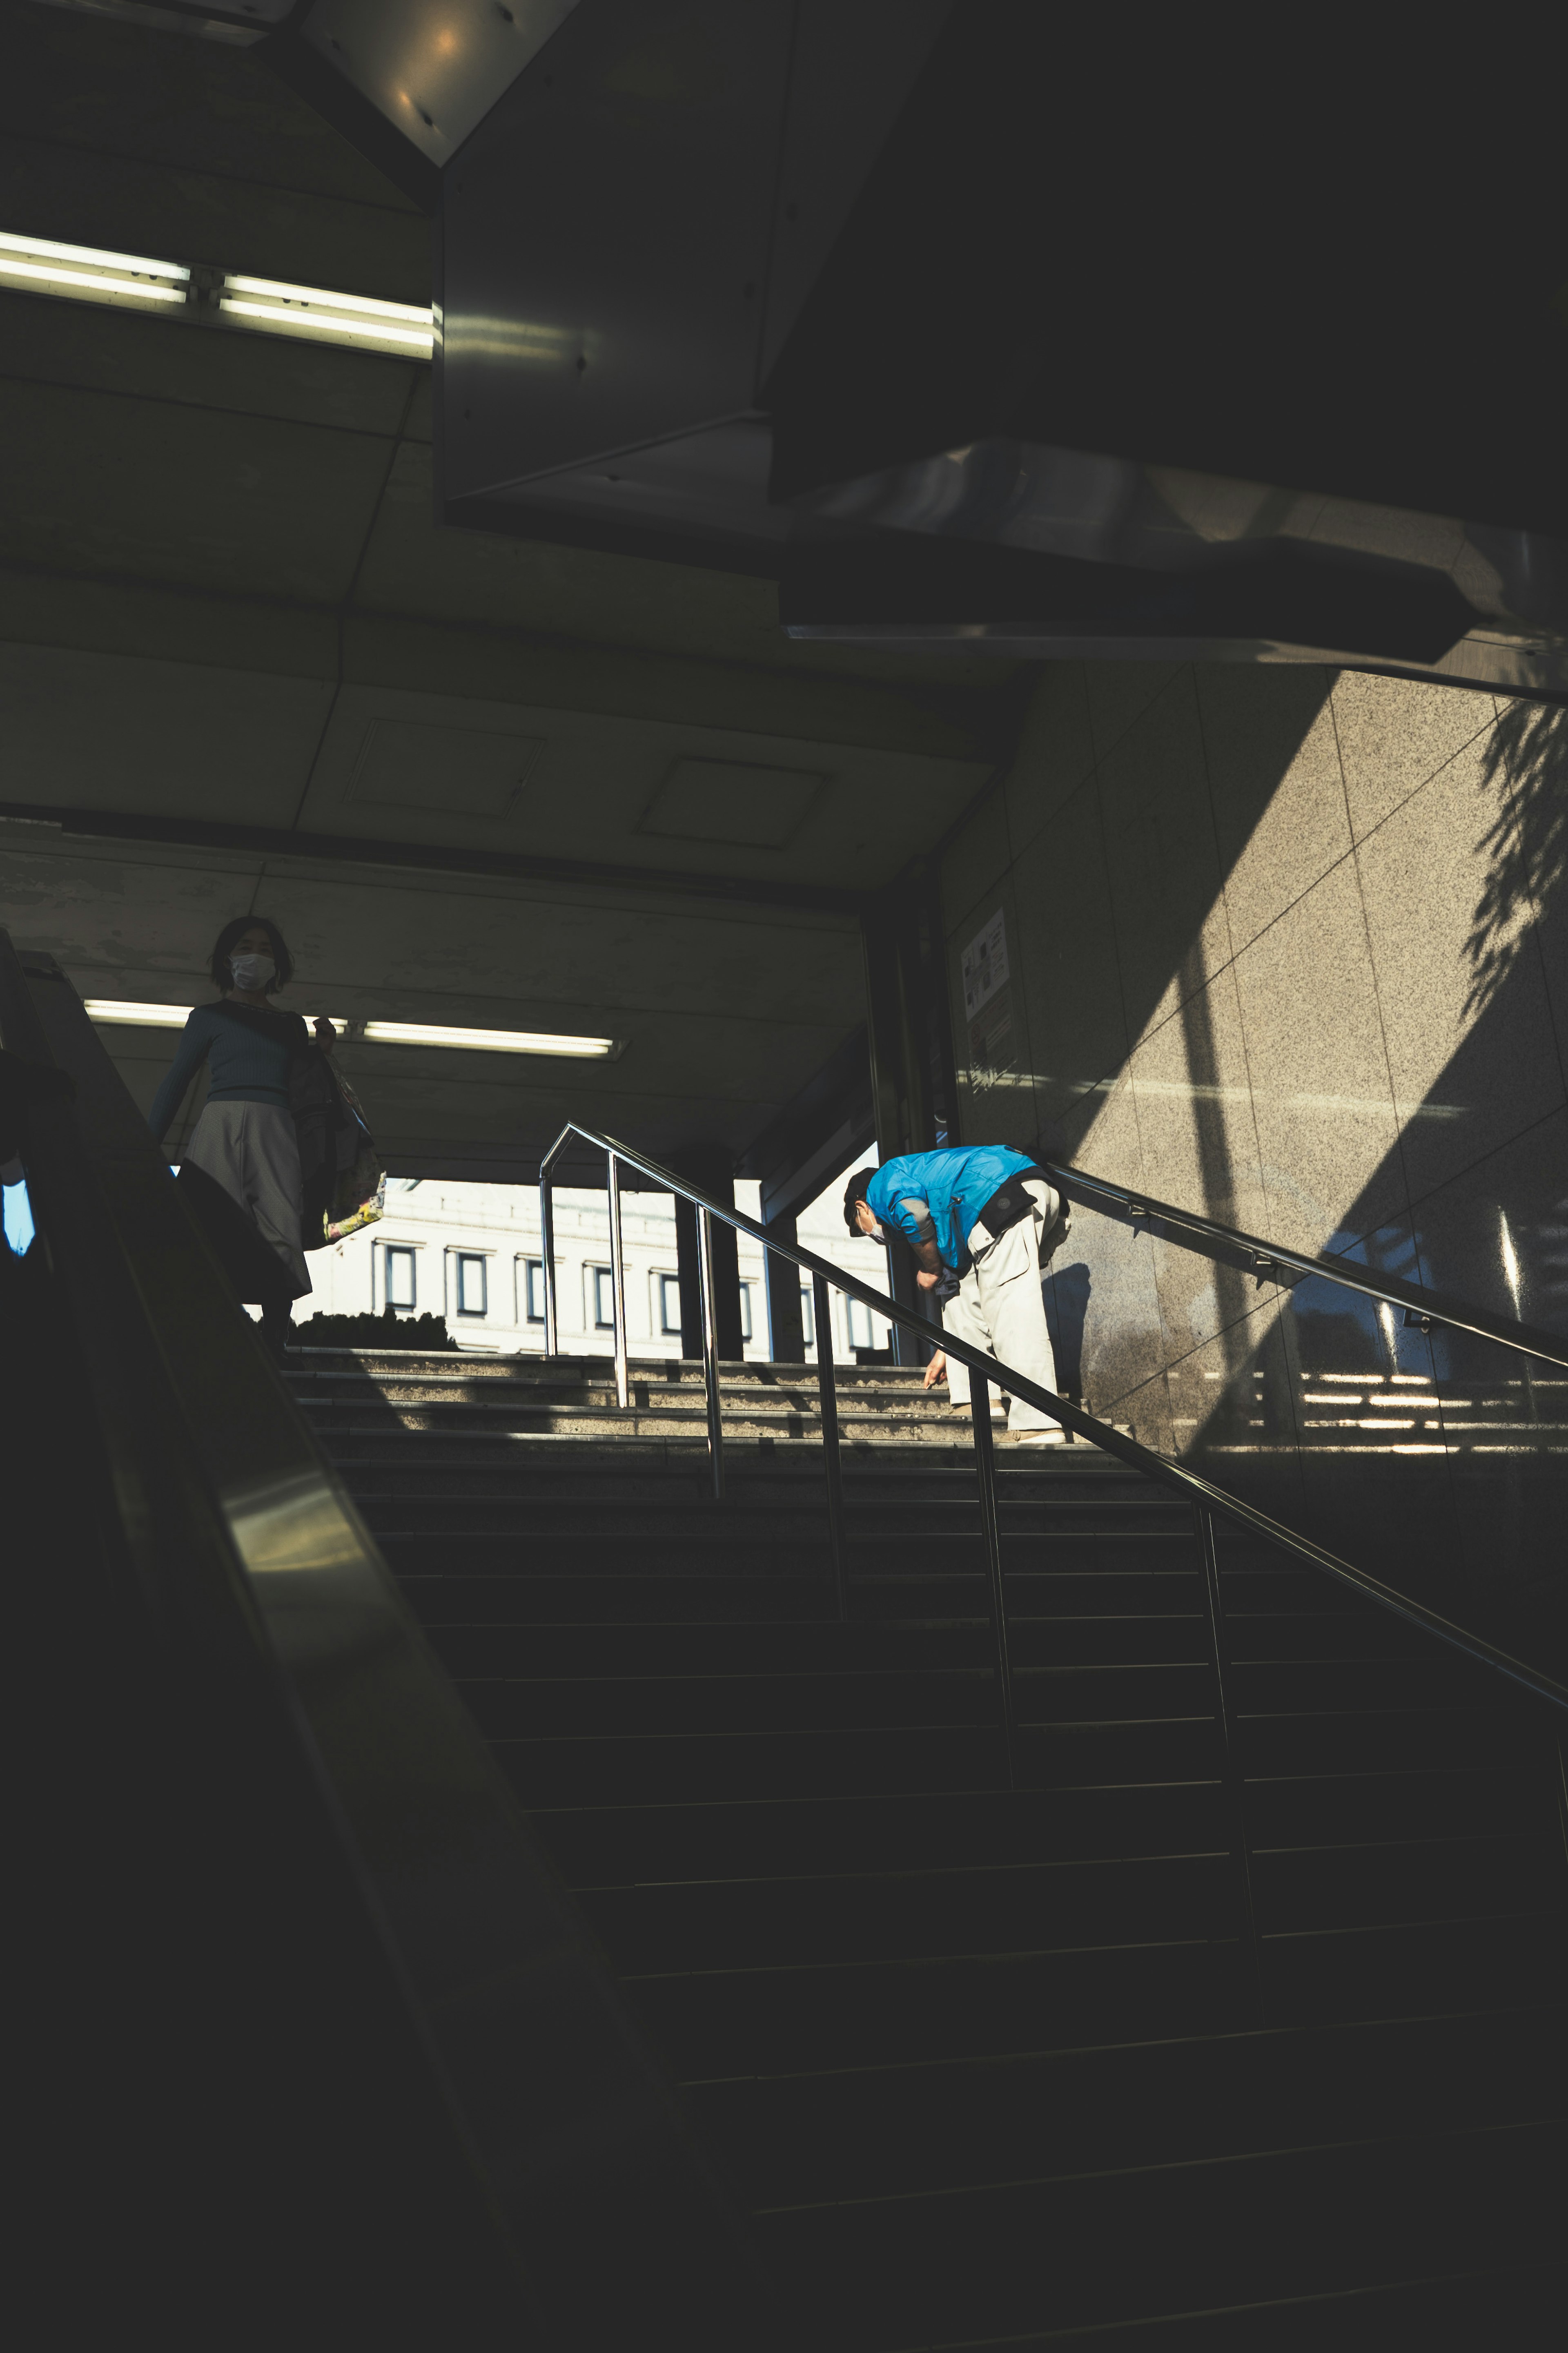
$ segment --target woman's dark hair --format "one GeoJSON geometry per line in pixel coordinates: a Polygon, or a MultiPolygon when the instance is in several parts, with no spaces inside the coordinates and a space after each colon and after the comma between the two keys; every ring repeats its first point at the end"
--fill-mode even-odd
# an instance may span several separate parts
{"type": "Polygon", "coordinates": [[[235,986],[229,960],[237,942],[251,929],[263,928],[269,937],[276,973],[267,993],[273,993],[288,985],[293,975],[293,963],[278,926],[268,919],[256,914],[235,918],[223,927],[215,944],[211,960],[211,978],[221,996],[235,986]]]}

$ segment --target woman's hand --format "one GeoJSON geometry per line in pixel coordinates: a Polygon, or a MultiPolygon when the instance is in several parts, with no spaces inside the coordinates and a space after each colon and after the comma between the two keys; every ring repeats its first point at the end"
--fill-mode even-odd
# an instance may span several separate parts
{"type": "Polygon", "coordinates": [[[324,1017],[318,1017],[314,1022],[314,1031],[317,1043],[323,1053],[330,1055],[332,1051],[337,1033],[331,1021],[324,1017]]]}
{"type": "Polygon", "coordinates": [[[945,1381],[947,1362],[945,1352],[938,1349],[926,1366],[922,1386],[924,1389],[929,1390],[939,1383],[945,1381]]]}

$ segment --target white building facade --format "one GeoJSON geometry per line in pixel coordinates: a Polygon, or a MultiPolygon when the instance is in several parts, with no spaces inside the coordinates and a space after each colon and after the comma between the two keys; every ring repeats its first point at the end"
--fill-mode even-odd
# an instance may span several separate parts
{"type": "MultiPolygon", "coordinates": [[[[483,1353],[543,1352],[546,1328],[538,1189],[437,1179],[391,1179],[383,1220],[309,1256],[314,1293],[294,1304],[297,1325],[320,1314],[440,1314],[459,1348],[483,1353]]],[[[614,1347],[614,1307],[606,1195],[559,1187],[553,1194],[559,1342],[563,1355],[605,1355],[614,1347]]],[[[670,1196],[624,1192],[622,1219],[628,1352],[637,1357],[680,1356],[680,1325],[675,1214],[670,1196]]],[[[885,1253],[873,1243],[850,1239],[842,1221],[842,1176],[797,1222],[800,1244],[880,1290],[888,1283],[885,1253]]],[[[738,1237],[743,1353],[749,1361],[772,1356],[763,1248],[742,1233],[738,1237]]],[[[889,1343],[886,1320],[832,1293],[834,1360],[853,1363],[859,1349],[881,1350],[889,1343]]],[[[808,1363],[816,1359],[810,1279],[804,1277],[802,1307],[808,1363]]],[[[759,1215],[755,1185],[736,1184],[736,1206],[753,1218],[759,1215]]]]}

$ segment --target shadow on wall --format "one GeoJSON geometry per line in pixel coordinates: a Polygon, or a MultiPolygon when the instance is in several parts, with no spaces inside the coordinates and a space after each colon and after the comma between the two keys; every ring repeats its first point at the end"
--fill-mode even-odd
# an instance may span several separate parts
{"type": "MultiPolygon", "coordinates": [[[[969,1029],[968,1134],[1019,1132],[1026,1088],[1042,1134],[1060,1122],[1062,1157],[1289,1246],[1338,1252],[1510,1319],[1568,1333],[1568,712],[1348,673],[1176,671],[1057,683],[1029,758],[952,860],[953,956],[1000,905],[1011,955],[1010,1004],[993,997],[969,1029]],[[1118,693],[1137,712],[1095,732],[1118,693]]],[[[1046,1290],[1063,1388],[1381,1577],[1541,1663],[1568,1672],[1568,1377],[1452,1334],[1427,1334],[1326,1283],[1278,1289],[1085,1212],[1046,1290]]]]}
{"type": "Polygon", "coordinates": [[[1519,702],[1501,713],[1484,754],[1482,793],[1504,788],[1498,813],[1481,840],[1490,866],[1467,944],[1473,977],[1467,1010],[1482,1013],[1499,995],[1524,946],[1530,919],[1544,920],[1560,898],[1568,871],[1568,710],[1519,702]]]}
{"type": "Polygon", "coordinates": [[[1088,1264],[1080,1261],[1058,1268],[1053,1264],[1043,1281],[1043,1293],[1059,1391],[1074,1399],[1083,1395],[1083,1363],[1084,1339],[1092,1289],[1091,1271],[1088,1264]]]}
{"type": "MultiPolygon", "coordinates": [[[[1428,1336],[1388,1307],[1355,1300],[1329,1282],[1308,1282],[1260,1308],[1226,1335],[1167,1367],[1136,1419],[1168,1422],[1183,1456],[1346,1556],[1519,1654],[1568,1680],[1568,1372],[1439,1326],[1428,1336]]],[[[1426,1103],[1458,1123],[1480,1105],[1513,1103],[1540,1111],[1520,1131],[1425,1190],[1406,1183],[1404,1140],[1345,1213],[1333,1246],[1357,1261],[1463,1300],[1505,1321],[1526,1321],[1568,1340],[1568,1116],[1559,1079],[1554,1103],[1539,1094],[1555,1038],[1549,971],[1568,971],[1568,712],[1517,704],[1502,715],[1482,760],[1478,790],[1501,800],[1480,839],[1488,863],[1465,950],[1470,968],[1468,1034],[1431,1086],[1426,1103]]]]}

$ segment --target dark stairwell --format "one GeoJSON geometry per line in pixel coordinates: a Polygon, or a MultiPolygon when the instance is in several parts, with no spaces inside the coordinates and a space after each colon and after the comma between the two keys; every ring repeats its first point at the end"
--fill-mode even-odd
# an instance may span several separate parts
{"type": "Polygon", "coordinates": [[[812,1375],[786,1367],[726,1367],[727,1501],[708,1499],[699,1374],[634,1367],[634,1420],[618,1418],[605,1364],[518,1367],[304,1354],[290,1382],[741,2195],[800,2341],[858,2352],[1087,2340],[1178,2346],[1549,2342],[1561,2299],[1568,1879],[1551,1736],[1528,1694],[1289,1557],[1221,1531],[1218,1570],[1258,1940],[1249,1940],[1228,1808],[1200,1551],[1189,1506],[1087,1446],[1001,1474],[1005,1558],[1020,1716],[1018,1786],[1010,1788],[998,1718],[972,1460],[903,1373],[843,1375],[851,1578],[848,1623],[833,1616],[812,1375]]]}

